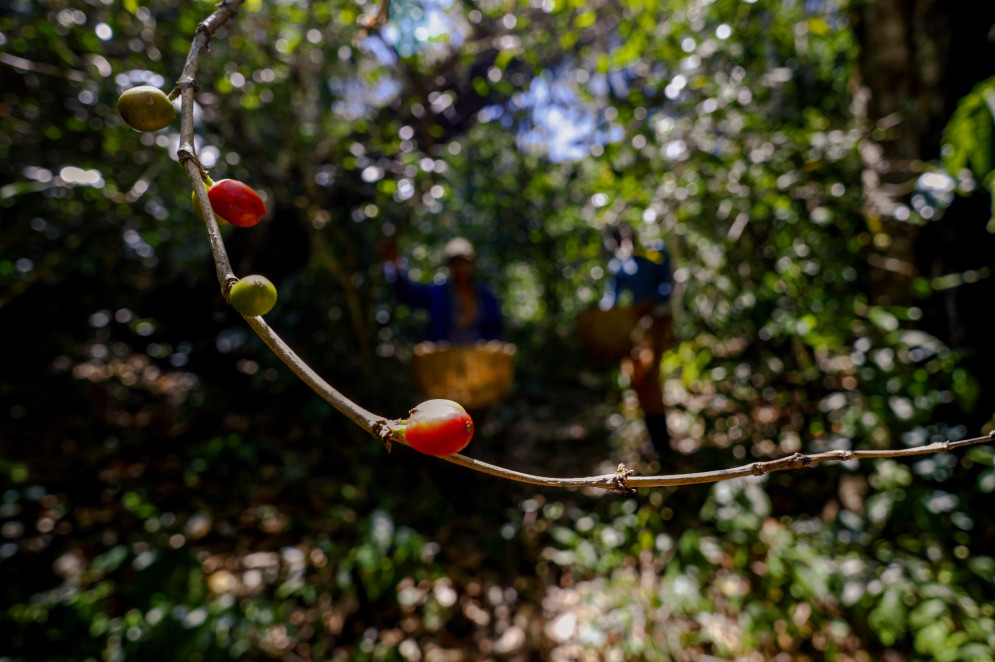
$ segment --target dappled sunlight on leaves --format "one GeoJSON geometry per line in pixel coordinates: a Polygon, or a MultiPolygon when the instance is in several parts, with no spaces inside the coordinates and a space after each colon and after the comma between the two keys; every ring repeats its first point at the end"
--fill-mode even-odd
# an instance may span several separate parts
{"type": "MultiPolygon", "coordinates": [[[[620,463],[641,475],[706,471],[805,453],[909,447],[969,437],[991,424],[990,261],[990,157],[972,129],[990,126],[981,84],[961,105],[940,152],[929,120],[951,99],[910,96],[911,119],[867,117],[866,39],[910,25],[858,26],[869,3],[675,0],[669,3],[458,2],[316,2],[249,3],[215,34],[196,77],[193,147],[213,179],[240,178],[257,184],[270,212],[253,232],[221,228],[234,271],[272,277],[282,303],[268,318],[335,387],[389,420],[418,402],[410,367],[426,316],[400,303],[384,278],[382,246],[393,240],[421,282],[445,278],[444,243],[459,234],[478,247],[478,275],[500,295],[515,356],[514,377],[504,398],[478,413],[470,456],[558,477],[615,473],[620,463]],[[630,373],[584,352],[576,321],[609,287],[606,229],[629,223],[646,253],[673,259],[675,341],[660,364],[671,447],[654,447],[630,373]],[[908,141],[921,150],[896,160],[891,147],[908,141]]],[[[706,659],[991,660],[995,644],[995,532],[987,515],[995,481],[995,452],[989,446],[907,460],[850,461],[705,485],[619,493],[513,484],[373,442],[296,381],[224,302],[178,157],[179,124],[140,134],[122,123],[114,102],[123,90],[145,83],[170,92],[210,3],[90,3],[85,10],[43,0],[0,11],[0,321],[7,353],[0,378],[0,638],[10,659],[331,660],[390,661],[706,659]]],[[[947,90],[965,86],[941,47],[918,32],[909,39],[947,90]]]]}

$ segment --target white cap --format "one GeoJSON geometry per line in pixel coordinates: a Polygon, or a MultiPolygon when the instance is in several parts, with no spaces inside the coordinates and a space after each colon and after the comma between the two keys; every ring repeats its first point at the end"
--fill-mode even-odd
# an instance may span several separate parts
{"type": "Polygon", "coordinates": [[[461,257],[471,261],[475,259],[475,252],[471,243],[466,239],[462,237],[457,237],[452,239],[445,245],[444,252],[447,263],[457,257],[461,257]]]}

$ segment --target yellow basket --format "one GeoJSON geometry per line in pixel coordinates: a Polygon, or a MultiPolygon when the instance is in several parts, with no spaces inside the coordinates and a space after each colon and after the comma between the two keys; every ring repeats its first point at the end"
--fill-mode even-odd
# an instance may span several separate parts
{"type": "Polygon", "coordinates": [[[424,342],[415,347],[412,361],[413,381],[416,388],[430,398],[442,398],[457,401],[468,409],[478,409],[490,406],[501,400],[510,389],[514,373],[514,361],[517,349],[513,344],[497,341],[490,341],[466,346],[451,346],[447,344],[424,342]]]}
{"type": "Polygon", "coordinates": [[[633,348],[637,347],[656,346],[658,350],[665,350],[673,344],[673,339],[669,324],[661,326],[661,321],[667,318],[654,317],[643,307],[620,306],[604,309],[595,306],[581,312],[577,317],[576,323],[578,336],[584,350],[593,358],[607,360],[618,360],[632,355],[633,348]]]}
{"type": "Polygon", "coordinates": [[[577,317],[576,323],[578,336],[582,346],[587,353],[594,358],[609,360],[619,360],[629,355],[637,339],[641,314],[633,307],[620,306],[604,309],[595,306],[582,311],[577,317]]]}

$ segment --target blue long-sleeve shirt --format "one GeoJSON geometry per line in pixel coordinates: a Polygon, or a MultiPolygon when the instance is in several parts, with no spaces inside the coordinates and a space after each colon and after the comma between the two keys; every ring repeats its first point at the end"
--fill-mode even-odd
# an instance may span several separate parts
{"type": "Polygon", "coordinates": [[[453,344],[470,344],[482,340],[500,340],[503,330],[503,319],[498,299],[488,287],[480,283],[476,283],[476,317],[468,327],[460,326],[460,310],[451,282],[423,284],[413,282],[408,278],[404,269],[388,262],[385,266],[385,274],[388,282],[392,283],[401,301],[407,305],[427,310],[429,319],[424,339],[434,342],[449,342],[453,344]]]}
{"type": "Polygon", "coordinates": [[[650,302],[655,305],[666,304],[670,299],[673,289],[673,277],[668,256],[664,251],[662,261],[657,262],[643,256],[632,256],[624,259],[614,258],[608,264],[611,280],[601,304],[602,308],[620,305],[636,305],[650,302]]]}

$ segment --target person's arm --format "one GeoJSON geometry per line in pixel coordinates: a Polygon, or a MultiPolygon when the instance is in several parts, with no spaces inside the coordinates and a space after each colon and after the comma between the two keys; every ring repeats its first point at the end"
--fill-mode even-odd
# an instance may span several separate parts
{"type": "Polygon", "coordinates": [[[431,285],[415,283],[410,280],[407,274],[407,266],[405,260],[399,257],[388,259],[384,264],[385,279],[394,286],[400,300],[407,305],[426,309],[430,307],[431,297],[431,285]]]}

